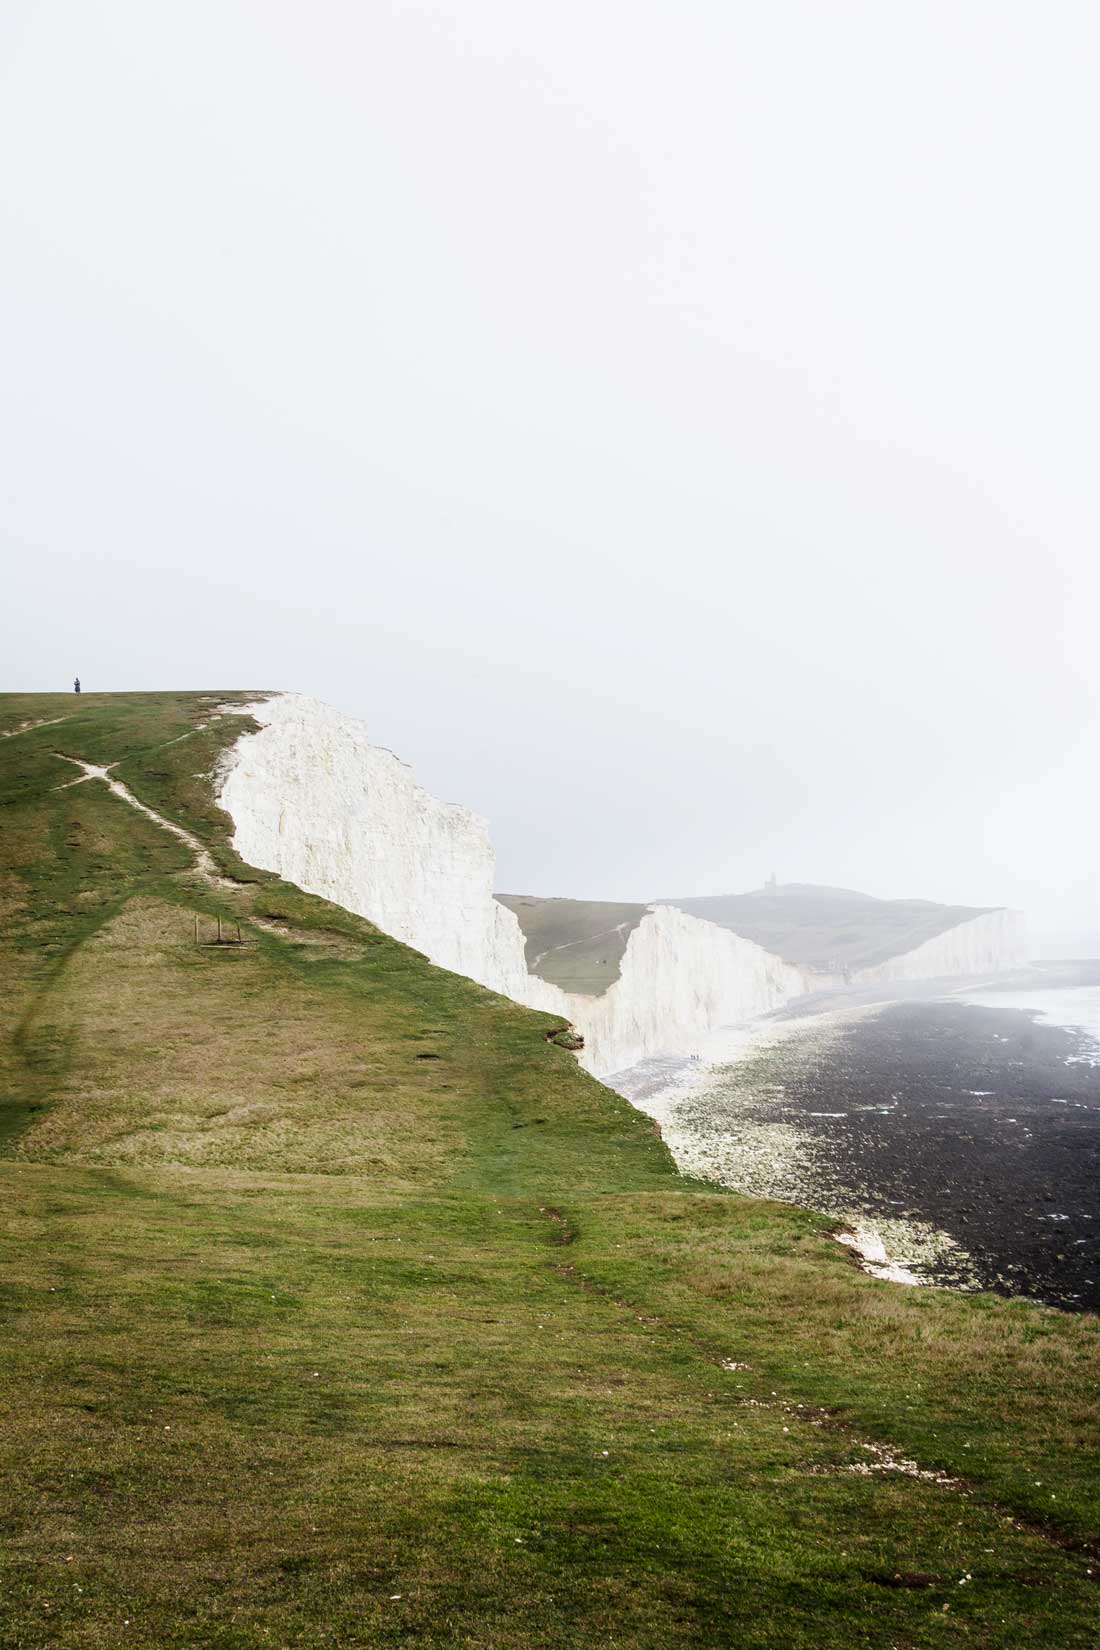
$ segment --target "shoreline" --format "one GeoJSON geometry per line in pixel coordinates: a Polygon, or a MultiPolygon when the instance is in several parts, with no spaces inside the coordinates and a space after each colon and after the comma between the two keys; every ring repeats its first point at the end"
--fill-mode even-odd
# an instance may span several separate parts
{"type": "Polygon", "coordinates": [[[866,1214],[854,1209],[831,1209],[774,1191],[749,1190],[739,1176],[733,1182],[698,1162],[696,1144],[689,1131],[676,1129],[676,1113],[694,1095],[704,1094],[715,1075],[754,1057],[764,1056],[790,1039],[806,1037],[808,1030],[841,1031],[840,1024],[873,1013],[895,999],[831,1008],[819,1004],[810,1012],[800,1003],[797,1013],[785,1008],[759,1019],[710,1033],[699,1056],[657,1056],[602,1080],[656,1122],[681,1172],[696,1174],[747,1196],[763,1196],[809,1208],[840,1225],[832,1237],[851,1251],[867,1275],[915,1287],[930,1282],[912,1269],[912,1244],[902,1242],[902,1254],[889,1252],[885,1233],[870,1222],[866,1214]]]}
{"type": "Polygon", "coordinates": [[[609,1085],[657,1122],[680,1170],[739,1192],[809,1208],[842,1225],[837,1235],[870,1274],[900,1282],[1023,1295],[1073,1311],[1100,1311],[1100,1007],[1100,964],[1061,964],[995,980],[929,982],[922,990],[834,993],[713,1034],[695,1058],[659,1057],[608,1077],[609,1085]],[[1081,1011],[1090,1005],[1098,1010],[1094,1032],[1081,1011]]]}

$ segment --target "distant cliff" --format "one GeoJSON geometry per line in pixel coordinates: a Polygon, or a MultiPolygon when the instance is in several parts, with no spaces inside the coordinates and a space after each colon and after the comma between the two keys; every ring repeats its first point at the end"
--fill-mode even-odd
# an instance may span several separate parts
{"type": "MultiPolygon", "coordinates": [[[[668,904],[621,906],[509,897],[507,906],[493,896],[495,860],[485,821],[463,807],[438,801],[418,784],[411,770],[390,752],[370,744],[365,724],[307,697],[275,694],[252,708],[261,730],[243,737],[225,760],[218,800],[234,821],[234,846],[243,859],[361,915],[439,964],[516,1000],[568,1019],[585,1038],[581,1062],[595,1074],[607,1074],[658,1052],[694,1053],[709,1031],[771,1010],[822,983],[818,973],[723,921],[668,904]]],[[[906,935],[928,933],[930,923],[944,931],[855,974],[861,980],[910,979],[945,974],[995,971],[1021,961],[1022,939],[1014,914],[994,911],[952,920],[955,908],[922,906],[922,927],[907,924],[906,935]]]]}
{"type": "MultiPolygon", "coordinates": [[[[982,917],[1002,915],[993,909],[949,904],[920,899],[882,899],[854,890],[825,885],[771,882],[768,886],[747,893],[674,899],[667,902],[696,916],[731,929],[791,962],[840,977],[871,978],[870,969],[925,948],[925,943],[982,917]]],[[[990,933],[999,933],[998,923],[991,924],[990,933]]],[[[986,961],[981,968],[1004,966],[986,961]]],[[[950,968],[938,972],[971,972],[950,968]]]]}
{"type": "Polygon", "coordinates": [[[988,911],[957,924],[910,950],[858,971],[852,976],[856,981],[869,983],[925,979],[1001,972],[1022,966],[1027,961],[1026,932],[1022,913],[1001,908],[988,911]]]}

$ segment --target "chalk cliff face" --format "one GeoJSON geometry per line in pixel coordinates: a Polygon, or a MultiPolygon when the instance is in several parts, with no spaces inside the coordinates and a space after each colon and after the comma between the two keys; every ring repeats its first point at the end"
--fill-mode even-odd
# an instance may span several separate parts
{"type": "Polygon", "coordinates": [[[773,1008],[805,988],[802,973],[751,942],[666,906],[647,912],[630,937],[616,982],[599,997],[572,994],[527,973],[522,932],[515,915],[493,898],[495,860],[484,821],[468,810],[432,798],[397,757],[370,744],[364,724],[314,700],[287,693],[251,708],[262,729],[238,741],[221,776],[219,803],[234,819],[234,846],[243,859],[355,912],[449,968],[506,995],[569,1020],[586,1037],[582,1063],[595,1074],[620,1069],[654,1052],[694,1052],[707,1031],[773,1008]]]}
{"type": "Polygon", "coordinates": [[[442,966],[517,998],[527,979],[522,937],[516,918],[493,898],[495,859],[484,820],[464,808],[440,802],[418,785],[410,768],[391,753],[369,743],[365,724],[315,700],[285,693],[251,708],[262,730],[239,740],[222,774],[219,802],[235,823],[234,846],[243,859],[365,917],[442,966]]]}
{"type": "MultiPolygon", "coordinates": [[[[707,1033],[768,1011],[820,983],[820,979],[725,927],[664,904],[649,909],[630,933],[615,982],[599,996],[573,994],[527,972],[523,934],[516,916],[493,897],[495,861],[485,822],[467,809],[432,798],[394,754],[369,744],[365,724],[314,700],[285,693],[250,708],[261,729],[237,742],[221,773],[219,802],[235,822],[234,846],[243,859],[363,916],[441,965],[525,1004],[559,1015],[585,1035],[582,1063],[598,1076],[624,1068],[654,1053],[696,1053],[707,1033]]],[[[1000,911],[960,924],[911,951],[856,976],[862,980],[912,979],[994,971],[1022,961],[1023,933],[1016,914],[1000,911]]]]}
{"type": "Polygon", "coordinates": [[[618,979],[599,997],[571,994],[531,976],[524,999],[531,1005],[560,1011],[585,1035],[583,1062],[596,1075],[623,1069],[655,1053],[697,1053],[707,1032],[765,1013],[812,987],[805,973],[738,935],[667,905],[649,910],[629,936],[618,979]]]}
{"type": "Polygon", "coordinates": [[[857,981],[870,983],[972,975],[1003,971],[1023,966],[1027,962],[1026,935],[1022,913],[999,908],[949,928],[912,950],[857,972],[854,977],[857,981]]]}

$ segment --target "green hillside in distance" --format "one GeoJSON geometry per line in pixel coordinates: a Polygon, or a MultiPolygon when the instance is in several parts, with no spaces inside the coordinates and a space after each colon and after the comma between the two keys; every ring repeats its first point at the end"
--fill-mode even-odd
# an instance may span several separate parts
{"type": "Polygon", "coordinates": [[[853,1649],[864,1646],[1092,1647],[1100,1561],[1100,1486],[1096,1477],[1099,1322],[1016,1301],[903,1288],[863,1276],[815,1214],[734,1196],[679,1176],[653,1125],[547,1040],[559,1024],[442,970],[365,922],[237,859],[212,776],[254,693],[0,696],[0,1307],[0,1644],[16,1650],[325,1650],[411,1645],[482,1650],[853,1649]],[[128,793],[189,835],[185,841],[75,764],[105,766],[128,793]]]}
{"type": "Polygon", "coordinates": [[[567,991],[598,996],[617,978],[628,938],[648,908],[643,904],[590,901],[498,894],[496,898],[516,914],[524,933],[527,970],[567,991]]]}
{"type": "Polygon", "coordinates": [[[907,952],[952,927],[986,913],[990,909],[943,904],[919,899],[884,900],[857,891],[820,885],[795,883],[771,885],[748,893],[667,899],[660,901],[727,928],[792,962],[829,972],[870,967],[907,952]]]}
{"type": "MultiPolygon", "coordinates": [[[[993,909],[942,904],[925,900],[886,900],[847,889],[808,884],[775,884],[747,893],[657,900],[651,903],[669,905],[728,929],[790,962],[829,974],[867,968],[910,951],[936,935],[993,909]]],[[[650,905],[498,893],[497,899],[515,913],[523,930],[528,971],[570,992],[599,996],[618,978],[627,940],[650,905]]]]}

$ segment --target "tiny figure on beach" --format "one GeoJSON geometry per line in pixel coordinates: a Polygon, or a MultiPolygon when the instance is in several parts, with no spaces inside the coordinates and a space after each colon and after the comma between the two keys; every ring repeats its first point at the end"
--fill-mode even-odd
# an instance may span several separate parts
{"type": "Polygon", "coordinates": [[[75,677],[74,680],[74,692],[78,695],[81,691],[81,685],[79,677],[75,677]]]}

